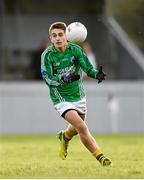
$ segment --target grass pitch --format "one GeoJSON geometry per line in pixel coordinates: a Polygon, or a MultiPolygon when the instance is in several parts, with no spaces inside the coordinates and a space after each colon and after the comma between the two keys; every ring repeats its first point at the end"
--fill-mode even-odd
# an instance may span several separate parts
{"type": "Polygon", "coordinates": [[[80,142],[79,138],[75,137],[70,143],[68,156],[66,160],[61,160],[58,155],[59,141],[56,135],[36,135],[4,136],[0,136],[0,178],[38,178],[64,178],[84,179],[89,178],[93,179],[100,178],[144,178],[144,134],[138,135],[96,135],[94,136],[96,140],[105,154],[112,159],[113,165],[112,167],[102,167],[80,142]]]}

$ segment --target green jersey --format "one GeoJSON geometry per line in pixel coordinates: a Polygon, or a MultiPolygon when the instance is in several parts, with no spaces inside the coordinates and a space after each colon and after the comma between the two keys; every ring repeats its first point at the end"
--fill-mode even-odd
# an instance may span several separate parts
{"type": "Polygon", "coordinates": [[[68,42],[66,49],[64,52],[58,52],[52,43],[42,54],[41,57],[41,70],[42,76],[46,83],[49,87],[50,92],[50,96],[54,104],[57,104],[64,101],[71,102],[79,101],[80,100],[84,97],[85,97],[85,92],[83,87],[82,78],[82,69],[89,77],[96,78],[97,71],[93,68],[92,64],[91,64],[81,48],[77,45],[68,42]],[[68,73],[76,74],[80,75],[80,79],[71,83],[64,83],[61,81],[61,77],[65,74],[70,74],[68,73]]]}

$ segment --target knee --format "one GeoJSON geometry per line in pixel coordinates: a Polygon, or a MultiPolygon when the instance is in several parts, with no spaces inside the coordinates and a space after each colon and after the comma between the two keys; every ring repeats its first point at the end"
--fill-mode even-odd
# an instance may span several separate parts
{"type": "Polygon", "coordinates": [[[83,134],[87,133],[88,129],[87,125],[85,123],[82,123],[78,124],[78,125],[77,129],[78,133],[83,134]]]}

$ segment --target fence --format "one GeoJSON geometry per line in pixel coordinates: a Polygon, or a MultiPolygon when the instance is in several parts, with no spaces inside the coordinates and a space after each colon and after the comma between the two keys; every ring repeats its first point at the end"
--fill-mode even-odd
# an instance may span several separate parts
{"type": "MultiPolygon", "coordinates": [[[[144,132],[144,82],[106,82],[99,85],[95,83],[88,82],[84,84],[87,95],[87,107],[88,105],[87,123],[91,131],[97,133],[107,133],[140,132],[144,132]]],[[[24,83],[20,82],[14,83],[0,83],[0,134],[6,134],[29,133],[54,133],[66,127],[66,123],[59,115],[54,109],[49,97],[48,93],[48,89],[44,83],[38,82],[35,83],[33,82],[24,83]]]]}

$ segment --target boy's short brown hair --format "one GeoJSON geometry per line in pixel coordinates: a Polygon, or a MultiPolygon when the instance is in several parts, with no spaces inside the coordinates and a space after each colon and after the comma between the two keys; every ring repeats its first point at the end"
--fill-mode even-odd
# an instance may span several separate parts
{"type": "Polygon", "coordinates": [[[65,33],[66,29],[66,24],[63,22],[54,22],[56,23],[52,23],[49,29],[49,34],[50,34],[52,30],[56,28],[56,29],[60,29],[64,30],[65,33]]]}

